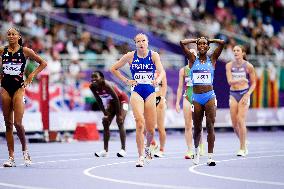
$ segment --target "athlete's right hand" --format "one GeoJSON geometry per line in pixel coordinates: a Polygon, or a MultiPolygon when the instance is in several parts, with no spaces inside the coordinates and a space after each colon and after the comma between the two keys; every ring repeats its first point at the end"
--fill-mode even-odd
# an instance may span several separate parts
{"type": "Polygon", "coordinates": [[[137,81],[133,80],[127,80],[126,84],[129,86],[134,87],[138,84],[137,81]]]}
{"type": "Polygon", "coordinates": [[[180,112],[180,105],[178,104],[176,104],[176,110],[179,114],[180,112]]]}
{"type": "Polygon", "coordinates": [[[248,83],[249,82],[247,78],[241,78],[240,81],[242,83],[248,83]]]}

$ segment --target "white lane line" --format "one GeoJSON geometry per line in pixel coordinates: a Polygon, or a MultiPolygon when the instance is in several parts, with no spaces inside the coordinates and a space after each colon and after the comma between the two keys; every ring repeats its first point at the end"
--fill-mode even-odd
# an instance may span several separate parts
{"type": "MultiPolygon", "coordinates": [[[[177,189],[206,189],[206,188],[199,188],[201,187],[196,188],[187,186],[167,185],[158,184],[143,182],[137,182],[126,180],[116,179],[99,176],[92,174],[91,171],[98,168],[102,167],[118,165],[123,164],[134,163],[137,161],[128,161],[124,162],[121,162],[111,163],[103,165],[95,166],[84,170],[83,173],[87,176],[101,180],[123,184],[127,184],[139,186],[150,187],[158,188],[177,189]]],[[[158,160],[174,159],[180,158],[179,155],[178,157],[162,158],[161,158],[158,160]]],[[[157,159],[154,159],[150,161],[153,161],[157,159]]],[[[140,169],[142,168],[137,168],[137,170],[140,169]]],[[[210,189],[208,187],[207,189],[210,189]]]]}
{"type": "MultiPolygon", "coordinates": [[[[280,182],[266,181],[262,180],[246,179],[234,177],[222,176],[211,174],[206,173],[198,171],[197,171],[194,169],[200,166],[205,165],[207,164],[205,163],[197,165],[196,165],[189,167],[189,171],[198,175],[206,176],[211,177],[228,180],[237,181],[254,183],[259,184],[266,184],[271,185],[284,186],[284,183],[280,182]]],[[[283,155],[279,155],[261,156],[254,157],[236,158],[230,159],[218,161],[215,162],[217,163],[232,161],[240,160],[253,159],[270,158],[273,157],[283,157],[284,155],[282,154],[283,155]]]]}
{"type": "Polygon", "coordinates": [[[28,189],[50,189],[52,188],[48,188],[36,187],[31,186],[17,185],[13,184],[3,183],[0,182],[0,186],[2,186],[12,188],[28,189]]]}
{"type": "MultiPolygon", "coordinates": [[[[89,157],[91,158],[79,158],[75,159],[75,158],[70,159],[56,160],[47,161],[37,162],[32,163],[32,165],[40,164],[55,163],[63,162],[76,161],[86,160],[91,159],[96,159],[93,157],[89,157]]],[[[11,184],[7,183],[0,182],[0,186],[5,186],[13,188],[30,189],[49,189],[47,188],[35,187],[20,185],[11,184]]],[[[183,157],[178,156],[176,157],[165,158],[161,158],[158,160],[169,159],[177,159],[181,158],[182,159],[183,157]]],[[[251,153],[249,154],[254,154],[261,153],[266,152],[264,153],[271,152],[282,152],[280,151],[263,151],[261,152],[257,152],[251,153]]],[[[221,156],[228,155],[232,155],[232,153],[225,153],[223,154],[217,154],[214,156],[221,156]]],[[[97,168],[100,167],[112,165],[113,164],[105,164],[107,165],[103,165],[97,166],[97,168]]],[[[95,176],[99,179],[105,179],[105,177],[95,176]]],[[[24,166],[24,164],[20,164],[16,166],[24,166]]],[[[4,168],[5,169],[11,169],[9,168],[0,167],[0,169],[4,168]]],[[[238,158],[234,160],[240,160],[243,158],[238,158]]],[[[73,156],[77,154],[75,154],[70,154],[70,156],[73,156]]],[[[196,173],[201,175],[204,173],[196,173]]],[[[205,164],[201,164],[197,166],[204,165],[205,164]]],[[[231,161],[229,160],[222,160],[225,161],[231,161]]],[[[177,186],[174,186],[174,188],[177,188],[177,186]]],[[[68,155],[69,154],[65,154],[67,157],[68,155]]],[[[129,161],[132,162],[136,162],[134,161],[129,161]]],[[[63,155],[64,155],[64,154],[60,154],[63,155]]],[[[276,154],[275,156],[277,156],[276,154]]],[[[43,157],[45,157],[44,155],[43,157]]],[[[100,159],[102,159],[101,157],[100,159]]],[[[113,182],[115,182],[114,180],[113,182]]],[[[155,187],[154,185],[153,187],[155,187]]],[[[170,187],[172,187],[171,185],[170,187]]],[[[199,187],[198,189],[200,189],[199,187]]],[[[56,155],[55,156],[56,158],[56,155]]]]}

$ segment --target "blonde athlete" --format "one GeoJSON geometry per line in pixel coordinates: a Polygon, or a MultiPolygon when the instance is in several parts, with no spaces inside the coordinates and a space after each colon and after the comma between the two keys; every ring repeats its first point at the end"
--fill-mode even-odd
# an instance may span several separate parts
{"type": "Polygon", "coordinates": [[[147,159],[151,159],[153,154],[150,149],[150,145],[154,135],[155,127],[157,123],[156,102],[155,86],[157,86],[165,75],[165,72],[160,60],[160,57],[158,53],[148,49],[148,37],[144,34],[141,33],[136,35],[134,39],[136,46],[136,50],[127,53],[111,67],[111,72],[117,77],[128,85],[132,87],[132,91],[130,99],[130,103],[132,107],[133,112],[136,124],[136,139],[139,157],[135,167],[144,167],[144,152],[143,154],[144,146],[144,128],[146,131],[146,137],[147,141],[145,151],[145,155],[147,159]],[[118,70],[126,64],[129,64],[132,75],[131,79],[127,78],[118,70]],[[156,69],[160,74],[155,80],[154,75],[156,69]]]}
{"type": "Polygon", "coordinates": [[[236,134],[239,139],[240,144],[240,148],[238,152],[237,151],[237,156],[241,156],[243,157],[247,155],[248,151],[246,143],[247,134],[247,130],[245,122],[250,103],[250,96],[254,90],[256,85],[256,79],[255,72],[254,68],[252,64],[245,60],[245,52],[243,47],[237,44],[233,49],[235,60],[230,62],[226,64],[226,72],[227,80],[230,86],[230,102],[229,100],[231,118],[233,127],[236,134]]]}
{"type": "MultiPolygon", "coordinates": [[[[159,151],[154,154],[155,157],[164,157],[164,150],[166,139],[165,122],[166,104],[166,98],[165,98],[167,91],[167,82],[166,75],[165,75],[162,80],[156,88],[156,98],[157,116],[157,127],[158,129],[160,146],[159,151]]],[[[158,147],[155,140],[153,140],[151,144],[151,147],[152,145],[154,149],[157,149],[158,147]]],[[[159,74],[156,74],[157,78],[159,74]]]]}
{"type": "MultiPolygon", "coordinates": [[[[179,74],[179,83],[177,91],[176,110],[179,114],[180,110],[180,102],[182,95],[183,87],[184,85],[185,89],[183,96],[183,109],[185,124],[185,138],[188,150],[187,151],[185,155],[185,159],[192,159],[194,154],[193,152],[192,143],[192,125],[193,127],[192,118],[192,82],[190,74],[190,69],[188,65],[180,69],[179,74]]],[[[199,148],[200,146],[200,155],[204,155],[204,146],[202,142],[202,135],[204,134],[201,134],[200,143],[199,148]]],[[[197,53],[194,49],[190,49],[191,52],[195,54],[196,57],[197,53]]]]}

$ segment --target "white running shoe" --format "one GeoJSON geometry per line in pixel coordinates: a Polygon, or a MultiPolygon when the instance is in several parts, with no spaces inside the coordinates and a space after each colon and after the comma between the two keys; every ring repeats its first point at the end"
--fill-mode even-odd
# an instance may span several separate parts
{"type": "Polygon", "coordinates": [[[16,165],[14,159],[15,158],[9,157],[9,159],[5,162],[3,163],[3,167],[16,167],[16,165]]]}
{"type": "Polygon", "coordinates": [[[32,163],[30,156],[28,151],[23,151],[24,162],[25,166],[30,166],[32,163]]]}
{"type": "Polygon", "coordinates": [[[95,156],[98,157],[107,157],[108,156],[108,152],[105,151],[107,150],[103,150],[99,152],[95,152],[95,156]]]}
{"type": "Polygon", "coordinates": [[[246,154],[245,150],[241,150],[241,149],[237,152],[237,156],[244,157],[246,156],[246,154]]]}
{"type": "Polygon", "coordinates": [[[165,156],[163,151],[159,151],[155,153],[154,156],[155,157],[161,158],[165,157],[165,156]]]}
{"type": "Polygon", "coordinates": [[[127,154],[125,150],[121,149],[117,154],[118,157],[125,157],[127,154]]]}
{"type": "Polygon", "coordinates": [[[207,165],[210,166],[216,166],[216,162],[211,158],[208,158],[207,165]]]}
{"type": "Polygon", "coordinates": [[[137,161],[136,163],[136,167],[144,167],[144,157],[142,156],[140,156],[137,161]]]}
{"type": "Polygon", "coordinates": [[[200,148],[197,148],[197,150],[194,156],[193,160],[193,164],[197,165],[198,163],[199,165],[200,153],[200,148]]]}
{"type": "Polygon", "coordinates": [[[153,153],[157,153],[159,150],[159,145],[157,144],[153,145],[155,144],[151,144],[150,147],[150,148],[153,153]]]}

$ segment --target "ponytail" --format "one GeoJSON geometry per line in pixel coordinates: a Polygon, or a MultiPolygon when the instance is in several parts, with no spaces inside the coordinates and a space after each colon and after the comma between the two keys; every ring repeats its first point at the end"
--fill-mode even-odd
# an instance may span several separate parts
{"type": "Polygon", "coordinates": [[[22,37],[18,40],[18,43],[21,47],[23,44],[22,37]]]}

